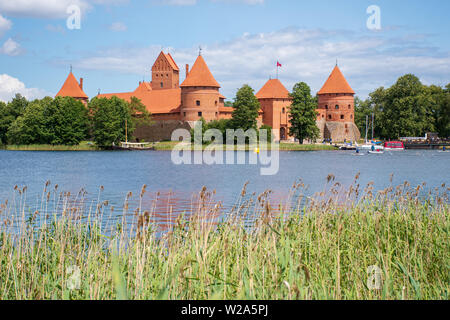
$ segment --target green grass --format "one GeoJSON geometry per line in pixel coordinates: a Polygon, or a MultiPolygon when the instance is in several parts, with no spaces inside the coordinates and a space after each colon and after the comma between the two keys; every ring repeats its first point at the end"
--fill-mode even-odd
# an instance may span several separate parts
{"type": "MultiPolygon", "coordinates": [[[[279,151],[310,151],[333,150],[337,150],[333,145],[321,144],[303,144],[303,145],[296,143],[283,143],[285,142],[279,144],[279,151]]],[[[173,149],[179,142],[173,141],[164,141],[155,143],[155,150],[162,151],[169,151],[173,149]]],[[[249,151],[250,147],[247,145],[236,145],[233,150],[240,150],[249,151]]],[[[226,145],[222,145],[223,149],[226,150],[226,145]]],[[[207,148],[204,145],[203,148],[207,148]]],[[[193,146],[190,147],[193,149],[193,146]]],[[[252,149],[253,152],[253,148],[252,149]]]]}
{"type": "MultiPolygon", "coordinates": [[[[135,211],[137,222],[131,231],[118,224],[112,233],[99,228],[102,215],[107,209],[108,204],[101,201],[94,211],[78,212],[71,207],[70,201],[62,203],[63,215],[39,228],[32,222],[41,217],[38,211],[32,214],[29,222],[16,225],[20,231],[15,233],[8,232],[14,223],[8,217],[13,213],[26,219],[24,200],[15,199],[14,203],[0,205],[0,299],[232,299],[449,299],[449,227],[448,188],[444,187],[423,199],[418,196],[419,188],[409,190],[406,184],[373,194],[370,183],[363,192],[356,182],[347,192],[345,201],[334,200],[338,184],[331,186],[325,194],[317,195],[302,204],[292,203],[275,210],[270,206],[267,192],[249,200],[241,200],[221,224],[210,220],[221,213],[216,206],[199,205],[192,216],[179,217],[172,229],[161,238],[157,237],[151,211],[138,207],[135,211]],[[381,288],[373,291],[367,287],[368,267],[377,265],[381,271],[381,288]],[[80,272],[78,289],[71,289],[75,266],[80,272]],[[243,224],[251,213],[259,216],[251,229],[243,224]],[[357,202],[351,199],[363,193],[361,200],[357,202]],[[85,219],[83,223],[78,218],[81,214],[85,219]]],[[[201,204],[208,203],[213,195],[204,188],[199,196],[201,204]]],[[[301,188],[301,184],[294,186],[294,191],[301,188]]]]}
{"type": "MultiPolygon", "coordinates": [[[[76,146],[58,145],[47,145],[43,144],[31,145],[9,145],[3,146],[4,149],[12,151],[94,151],[101,150],[92,143],[85,141],[76,146]]],[[[280,143],[279,148],[280,151],[309,151],[332,150],[336,150],[335,146],[323,144],[306,144],[302,145],[295,143],[280,143]]],[[[180,142],[172,141],[154,142],[155,150],[160,151],[171,151],[180,142]]],[[[247,151],[251,148],[247,145],[243,146],[235,146],[233,150],[243,150],[247,151]]],[[[226,147],[224,144],[224,151],[226,147]]],[[[206,149],[206,146],[202,147],[206,149]]],[[[193,149],[192,145],[191,149],[193,149]]]]}
{"type": "Polygon", "coordinates": [[[11,151],[92,151],[99,150],[93,142],[84,141],[77,145],[72,146],[66,145],[48,145],[44,144],[24,145],[6,145],[4,148],[11,151]]]}

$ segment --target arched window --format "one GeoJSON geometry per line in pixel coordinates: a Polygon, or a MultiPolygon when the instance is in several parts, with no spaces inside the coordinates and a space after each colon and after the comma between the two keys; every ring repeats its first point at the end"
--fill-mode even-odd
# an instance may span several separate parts
{"type": "Polygon", "coordinates": [[[339,109],[339,105],[337,105],[336,104],[335,109],[339,109]]]}
{"type": "Polygon", "coordinates": [[[349,109],[351,109],[351,105],[349,103],[348,108],[349,109]]]}
{"type": "Polygon", "coordinates": [[[328,109],[328,105],[325,105],[325,109],[328,109]]]}
{"type": "Polygon", "coordinates": [[[200,106],[200,100],[196,100],[196,105],[199,106],[200,106]]]}
{"type": "Polygon", "coordinates": [[[285,108],[283,106],[282,111],[283,115],[285,112],[285,108]]]}
{"type": "Polygon", "coordinates": [[[161,88],[163,88],[163,82],[160,83],[161,88]]]}
{"type": "Polygon", "coordinates": [[[344,119],[344,115],[341,115],[340,118],[343,119],[344,119]]]}
{"type": "Polygon", "coordinates": [[[330,119],[332,119],[331,115],[328,115],[328,119],[332,120],[330,119]]]}

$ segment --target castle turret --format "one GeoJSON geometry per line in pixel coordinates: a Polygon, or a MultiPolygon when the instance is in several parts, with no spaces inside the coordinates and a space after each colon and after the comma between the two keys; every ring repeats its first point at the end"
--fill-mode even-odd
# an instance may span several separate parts
{"type": "Polygon", "coordinates": [[[179,87],[179,68],[170,54],[170,53],[167,54],[161,51],[160,55],[158,57],[152,67],[152,89],[154,90],[175,89],[179,87]]]}
{"type": "Polygon", "coordinates": [[[219,114],[219,104],[220,96],[219,91],[220,85],[214,78],[202,56],[200,54],[191,69],[188,73],[184,82],[180,85],[181,89],[181,99],[182,103],[181,108],[181,119],[187,121],[197,121],[202,117],[207,121],[209,121],[217,119],[219,114]]]}
{"type": "Polygon", "coordinates": [[[61,97],[72,97],[83,102],[86,105],[88,101],[88,96],[84,93],[83,88],[83,79],[81,78],[79,84],[75,77],[71,71],[59,92],[56,95],[56,97],[60,96],[61,97]]]}
{"type": "Polygon", "coordinates": [[[262,122],[267,125],[271,126],[273,130],[273,135],[275,140],[286,140],[288,137],[288,132],[289,122],[288,109],[292,102],[292,98],[289,96],[289,92],[278,79],[269,79],[256,95],[257,98],[260,103],[263,114],[262,122]]]}
{"type": "Polygon", "coordinates": [[[326,82],[318,93],[318,116],[317,121],[321,134],[322,138],[328,139],[330,138],[334,141],[355,141],[360,139],[360,133],[354,122],[354,97],[355,93],[348,83],[338,66],[336,65],[326,82]]]}

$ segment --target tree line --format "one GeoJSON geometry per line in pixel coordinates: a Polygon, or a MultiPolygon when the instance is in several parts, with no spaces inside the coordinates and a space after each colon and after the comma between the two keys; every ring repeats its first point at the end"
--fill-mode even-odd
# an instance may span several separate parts
{"type": "MultiPolygon", "coordinates": [[[[68,97],[45,98],[29,101],[18,94],[9,103],[0,102],[0,144],[31,144],[76,145],[85,140],[93,140],[99,147],[107,147],[125,140],[125,134],[130,138],[138,125],[148,125],[152,124],[151,115],[139,99],[133,97],[129,103],[116,97],[109,98],[93,98],[86,106],[78,100],[68,97]]],[[[410,73],[399,78],[395,84],[386,89],[381,87],[372,92],[365,101],[355,97],[355,122],[361,132],[365,132],[366,115],[370,118],[373,112],[375,118],[374,129],[374,136],[383,139],[395,139],[402,136],[422,136],[427,132],[437,132],[442,139],[450,136],[450,83],[443,87],[432,85],[423,85],[417,77],[410,73]]],[[[319,136],[319,130],[316,124],[317,110],[317,97],[312,95],[310,88],[304,81],[295,84],[290,95],[292,102],[288,109],[290,127],[288,133],[302,143],[306,138],[314,142],[319,136]]],[[[207,123],[203,120],[203,130],[218,129],[223,133],[225,142],[227,129],[254,129],[258,132],[258,117],[261,106],[250,85],[244,85],[237,92],[233,102],[226,103],[233,108],[232,118],[212,121],[207,123]]],[[[268,125],[259,128],[271,130],[268,125]]]]}
{"type": "Polygon", "coordinates": [[[81,141],[92,140],[100,147],[107,147],[125,140],[125,136],[131,137],[137,125],[141,123],[151,124],[151,116],[139,99],[133,97],[129,103],[114,96],[110,99],[102,98],[93,98],[86,107],[81,101],[68,97],[47,97],[30,101],[18,94],[8,103],[0,102],[0,144],[11,144],[22,145],[39,144],[62,145],[78,145],[81,141]],[[127,126],[127,132],[124,131],[127,126]]]}
{"type": "Polygon", "coordinates": [[[427,86],[421,83],[419,79],[413,74],[408,74],[399,78],[394,85],[389,88],[381,87],[372,92],[366,100],[362,100],[357,97],[355,99],[355,123],[363,134],[365,130],[366,115],[371,119],[372,112],[375,118],[374,125],[374,136],[383,139],[396,139],[400,137],[422,137],[427,132],[436,132],[442,138],[450,138],[450,83],[444,87],[433,85],[427,86]]]}

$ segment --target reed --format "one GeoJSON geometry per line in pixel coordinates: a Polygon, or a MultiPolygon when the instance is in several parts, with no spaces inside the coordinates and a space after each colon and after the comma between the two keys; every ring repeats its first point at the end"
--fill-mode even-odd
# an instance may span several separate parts
{"type": "MultiPolygon", "coordinates": [[[[368,299],[449,299],[449,227],[448,188],[443,185],[424,194],[423,185],[412,188],[407,183],[375,193],[372,183],[361,189],[357,176],[354,184],[344,191],[330,174],[324,191],[311,197],[303,196],[304,185],[300,182],[294,185],[287,201],[274,208],[270,201],[270,191],[257,195],[248,195],[246,185],[232,210],[225,211],[213,199],[215,194],[203,188],[191,212],[185,215],[167,218],[167,230],[160,234],[152,208],[143,208],[139,201],[133,209],[129,201],[131,194],[126,197],[120,220],[107,219],[108,214],[114,215],[108,203],[101,199],[101,189],[96,202],[85,202],[83,190],[77,196],[58,192],[47,183],[38,210],[30,212],[26,204],[26,189],[17,187],[17,198],[0,205],[0,299],[368,299]],[[381,272],[379,288],[372,289],[367,280],[369,266],[377,266],[381,272]],[[134,223],[127,223],[125,216],[133,216],[134,223]]],[[[143,197],[146,191],[145,185],[139,196],[143,197]]]]}

